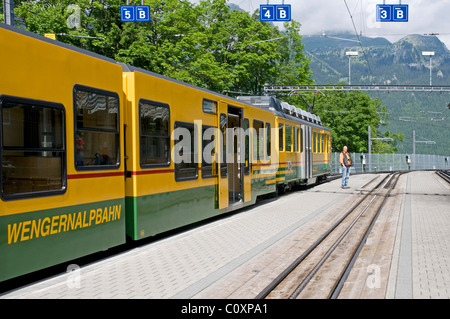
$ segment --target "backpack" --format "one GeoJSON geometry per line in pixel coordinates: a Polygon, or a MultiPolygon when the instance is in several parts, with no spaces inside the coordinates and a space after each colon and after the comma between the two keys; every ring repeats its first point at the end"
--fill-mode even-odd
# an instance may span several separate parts
{"type": "Polygon", "coordinates": [[[351,157],[349,153],[348,152],[346,156],[346,154],[342,152],[344,161],[344,166],[346,163],[346,167],[348,167],[352,166],[352,161],[351,157]]]}

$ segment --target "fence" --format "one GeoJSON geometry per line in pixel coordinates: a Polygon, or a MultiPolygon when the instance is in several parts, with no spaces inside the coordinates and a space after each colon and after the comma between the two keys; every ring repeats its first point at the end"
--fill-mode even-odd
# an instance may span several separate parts
{"type": "MultiPolygon", "coordinates": [[[[353,162],[350,172],[352,173],[369,172],[386,171],[409,170],[447,169],[450,169],[450,156],[444,156],[420,154],[416,154],[415,158],[410,154],[390,154],[386,153],[382,154],[372,154],[370,159],[368,153],[349,153],[353,162]],[[361,157],[361,156],[365,156],[365,164],[361,157]],[[407,155],[410,160],[410,163],[407,162],[407,155]]],[[[335,152],[331,155],[332,167],[332,173],[341,173],[341,166],[339,162],[339,153],[335,152]]]]}

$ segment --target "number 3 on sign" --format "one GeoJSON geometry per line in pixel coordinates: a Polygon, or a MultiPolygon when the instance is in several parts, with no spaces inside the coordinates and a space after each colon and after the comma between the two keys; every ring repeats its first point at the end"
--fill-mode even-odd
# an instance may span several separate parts
{"type": "Polygon", "coordinates": [[[377,17],[377,21],[391,21],[392,9],[393,8],[389,5],[377,5],[377,10],[378,14],[377,17]]]}

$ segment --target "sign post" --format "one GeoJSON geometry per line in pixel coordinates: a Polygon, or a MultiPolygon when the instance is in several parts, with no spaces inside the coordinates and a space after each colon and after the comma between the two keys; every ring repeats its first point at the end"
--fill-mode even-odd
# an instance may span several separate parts
{"type": "Polygon", "coordinates": [[[132,5],[121,5],[120,10],[121,8],[121,22],[134,22],[135,20],[135,13],[134,6],[132,5]]]}
{"type": "Polygon", "coordinates": [[[409,10],[409,5],[385,5],[378,4],[376,7],[376,22],[408,22],[409,10]]]}
{"type": "Polygon", "coordinates": [[[150,22],[150,6],[148,5],[122,5],[120,6],[121,14],[121,22],[150,22]]]}
{"type": "Polygon", "coordinates": [[[260,5],[260,21],[272,21],[276,22],[281,21],[291,21],[291,6],[290,4],[272,5],[267,4],[265,5],[260,5]]]}

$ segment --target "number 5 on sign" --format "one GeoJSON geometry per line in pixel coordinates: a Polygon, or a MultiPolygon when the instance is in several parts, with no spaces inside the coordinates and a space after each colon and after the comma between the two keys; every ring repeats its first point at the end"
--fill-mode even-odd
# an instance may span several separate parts
{"type": "Polygon", "coordinates": [[[123,5],[120,9],[121,9],[121,21],[124,22],[134,22],[135,20],[135,13],[134,6],[128,5],[127,6],[123,5]]]}

